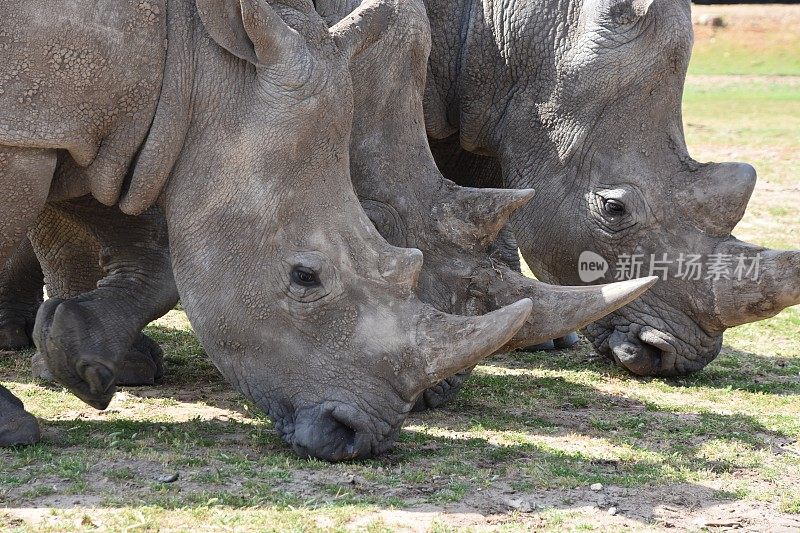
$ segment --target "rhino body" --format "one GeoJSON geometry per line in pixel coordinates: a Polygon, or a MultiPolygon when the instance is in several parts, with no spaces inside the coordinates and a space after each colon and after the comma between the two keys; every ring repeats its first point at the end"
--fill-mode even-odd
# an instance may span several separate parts
{"type": "Polygon", "coordinates": [[[4,261],[48,207],[93,235],[101,251],[103,278],[93,290],[69,299],[51,298],[40,307],[32,336],[54,375],[85,401],[104,408],[113,394],[118,364],[137,339],[142,326],[172,306],[175,286],[201,343],[227,379],[274,418],[276,428],[298,454],[333,460],[377,455],[390,447],[421,390],[475,363],[507,342],[530,314],[531,302],[526,299],[481,317],[450,316],[420,302],[412,293],[422,264],[420,251],[393,247],[379,236],[360,206],[350,184],[348,149],[353,109],[348,63],[379,34],[399,4],[379,1],[332,29],[306,4],[272,7],[263,0],[133,0],[98,6],[95,1],[77,0],[56,11],[37,0],[5,2],[0,9],[4,45],[10,56],[0,66],[0,261],[4,261]],[[113,355],[97,339],[115,340],[113,355]]]}
{"type": "Polygon", "coordinates": [[[581,256],[603,260],[609,268],[599,282],[654,273],[663,279],[643,297],[584,329],[597,349],[638,375],[674,375],[700,370],[718,355],[725,328],[766,318],[800,301],[800,252],[773,251],[738,241],[730,234],[744,213],[757,176],[752,166],[739,163],[697,163],[687,153],[682,126],[681,97],[693,40],[689,0],[515,0],[499,3],[486,0],[426,0],[433,33],[433,47],[425,96],[425,122],[436,160],[445,176],[463,185],[536,189],[536,196],[511,216],[511,227],[524,257],[537,278],[550,283],[581,284],[581,256]],[[733,276],[740,260],[748,266],[761,262],[757,278],[733,276]],[[698,256],[707,267],[699,277],[686,271],[686,260],[698,256]],[[708,266],[729,260],[731,279],[725,279],[723,268],[708,266]]]}

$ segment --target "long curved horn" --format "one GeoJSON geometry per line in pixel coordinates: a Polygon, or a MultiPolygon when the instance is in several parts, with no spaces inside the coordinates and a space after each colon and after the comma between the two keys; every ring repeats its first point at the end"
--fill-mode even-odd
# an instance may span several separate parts
{"type": "Polygon", "coordinates": [[[734,239],[730,239],[716,248],[718,253],[730,259],[729,279],[722,278],[713,282],[713,291],[715,303],[715,311],[721,323],[727,328],[772,317],[789,306],[800,305],[800,250],[788,251],[772,250],[734,239]]]}
{"type": "Polygon", "coordinates": [[[533,308],[533,302],[529,299],[524,299],[482,316],[470,317],[453,315],[437,312],[425,317],[418,326],[417,335],[418,344],[425,347],[426,352],[422,359],[425,363],[424,372],[429,382],[420,384],[419,392],[425,388],[460,371],[475,365],[504,346],[525,323],[533,308]]]}
{"type": "Polygon", "coordinates": [[[658,278],[653,276],[602,285],[580,286],[561,286],[551,285],[525,277],[509,269],[505,269],[501,277],[486,271],[482,283],[475,286],[489,291],[490,301],[494,301],[496,305],[503,305],[507,300],[528,297],[534,301],[535,307],[526,322],[505,348],[513,349],[533,345],[562,336],[574,330],[579,329],[635,300],[655,284],[658,278]]]}

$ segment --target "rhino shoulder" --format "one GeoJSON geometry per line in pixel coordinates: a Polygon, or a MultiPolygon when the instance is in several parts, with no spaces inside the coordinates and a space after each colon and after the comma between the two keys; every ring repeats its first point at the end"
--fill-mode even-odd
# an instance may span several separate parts
{"type": "Polygon", "coordinates": [[[146,134],[154,113],[163,78],[166,44],[166,0],[76,0],[54,3],[44,0],[4,0],[0,5],[0,49],[4,58],[0,63],[0,144],[60,149],[68,151],[95,196],[104,203],[116,202],[128,166],[146,134]]]}

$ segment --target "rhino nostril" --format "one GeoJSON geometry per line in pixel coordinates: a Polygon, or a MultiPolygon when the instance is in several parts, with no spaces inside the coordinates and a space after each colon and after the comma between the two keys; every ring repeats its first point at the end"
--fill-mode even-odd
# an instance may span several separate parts
{"type": "Polygon", "coordinates": [[[354,457],[358,454],[357,441],[358,432],[350,421],[343,417],[334,410],[330,415],[333,422],[337,427],[335,431],[336,439],[343,448],[347,456],[354,457]]]}
{"type": "Polygon", "coordinates": [[[347,409],[340,406],[333,407],[329,404],[325,404],[299,412],[296,421],[292,441],[293,446],[298,454],[305,457],[313,457],[329,461],[339,461],[358,458],[364,458],[371,455],[370,439],[365,435],[361,435],[347,409]]]}

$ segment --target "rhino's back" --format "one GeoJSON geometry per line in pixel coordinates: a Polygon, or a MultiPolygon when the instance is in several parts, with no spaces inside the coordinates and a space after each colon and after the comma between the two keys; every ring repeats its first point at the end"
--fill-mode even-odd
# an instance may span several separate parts
{"type": "MultiPolygon", "coordinates": [[[[79,166],[98,165],[100,159],[116,160],[115,165],[127,164],[146,134],[157,102],[164,67],[166,34],[165,0],[1,0],[0,5],[0,144],[68,149],[79,166]]],[[[113,166],[107,161],[98,166],[105,167],[113,166]]]]}

